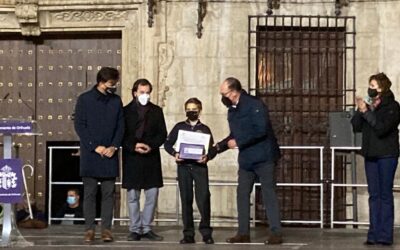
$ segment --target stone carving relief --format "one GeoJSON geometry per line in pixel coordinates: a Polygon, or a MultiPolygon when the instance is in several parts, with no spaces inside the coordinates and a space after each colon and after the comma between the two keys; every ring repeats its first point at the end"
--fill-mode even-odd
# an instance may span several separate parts
{"type": "Polygon", "coordinates": [[[128,19],[128,15],[127,11],[115,11],[109,10],[111,11],[66,11],[54,13],[52,13],[52,17],[55,19],[66,22],[79,22],[84,21],[88,22],[99,21],[110,21],[123,19],[126,20],[128,19]]]}
{"type": "Polygon", "coordinates": [[[168,74],[168,71],[172,64],[174,60],[174,45],[172,41],[171,42],[163,43],[159,44],[158,49],[158,57],[159,55],[158,61],[159,65],[158,70],[158,80],[159,84],[158,99],[158,103],[161,107],[165,107],[166,95],[166,94],[169,90],[169,87],[166,82],[168,74]]]}
{"type": "Polygon", "coordinates": [[[22,35],[27,36],[38,36],[42,33],[41,32],[38,19],[39,12],[38,11],[38,1],[40,0],[16,0],[15,10],[15,14],[18,21],[20,25],[22,35]]]}

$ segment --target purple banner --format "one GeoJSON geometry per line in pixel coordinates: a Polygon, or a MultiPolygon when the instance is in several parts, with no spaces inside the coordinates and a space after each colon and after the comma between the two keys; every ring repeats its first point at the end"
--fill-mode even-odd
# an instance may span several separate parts
{"type": "Polygon", "coordinates": [[[23,186],[22,169],[22,161],[19,159],[0,159],[0,203],[17,203],[21,201],[22,197],[23,186]]]}
{"type": "Polygon", "coordinates": [[[27,133],[32,132],[32,123],[30,122],[24,121],[10,120],[0,121],[0,133],[5,134],[23,133],[27,133]]]}

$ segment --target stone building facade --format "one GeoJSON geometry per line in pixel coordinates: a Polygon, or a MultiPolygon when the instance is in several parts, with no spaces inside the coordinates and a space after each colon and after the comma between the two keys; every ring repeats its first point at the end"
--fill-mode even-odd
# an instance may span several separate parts
{"type": "MultiPolygon", "coordinates": [[[[122,64],[121,94],[125,104],[131,100],[130,89],[135,79],[142,77],[148,78],[155,86],[152,96],[152,101],[163,106],[169,130],[176,122],[185,119],[183,105],[186,99],[195,96],[203,101],[202,121],[209,125],[216,140],[222,139],[228,132],[226,117],[226,110],[220,102],[218,87],[222,80],[229,76],[235,76],[247,85],[248,73],[248,15],[264,15],[268,7],[266,1],[243,1],[239,0],[217,1],[179,1],[105,0],[0,0],[0,33],[3,37],[16,32],[26,39],[51,33],[75,33],[116,31],[121,32],[122,54],[122,64]]],[[[387,73],[394,83],[393,88],[395,94],[400,96],[400,70],[397,63],[400,59],[400,27],[400,1],[370,1],[356,0],[338,1],[340,6],[335,6],[335,1],[321,0],[281,0],[273,10],[273,15],[308,15],[333,16],[339,7],[342,15],[356,16],[356,65],[355,76],[358,95],[365,95],[369,75],[379,71],[387,73]]],[[[212,187],[212,214],[217,217],[232,217],[236,216],[235,193],[234,187],[212,187]]],[[[236,181],[236,153],[233,151],[220,156],[209,164],[209,173],[211,181],[236,181]]],[[[158,213],[174,214],[176,205],[175,200],[175,186],[166,186],[161,192],[158,213]]],[[[35,191],[34,195],[40,206],[44,207],[46,180],[45,176],[36,176],[30,180],[35,191]]],[[[163,154],[164,178],[173,182],[176,175],[175,164],[169,156],[163,154]]],[[[362,211],[361,218],[366,218],[367,210],[366,195],[363,190],[360,200],[362,211]]],[[[121,214],[126,213],[122,205],[121,214]]],[[[360,174],[360,183],[364,179],[360,174]]]]}

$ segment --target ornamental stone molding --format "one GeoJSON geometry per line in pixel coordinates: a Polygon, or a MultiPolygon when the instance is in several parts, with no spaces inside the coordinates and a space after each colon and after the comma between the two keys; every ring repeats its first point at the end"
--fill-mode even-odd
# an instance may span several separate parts
{"type": "Polygon", "coordinates": [[[39,9],[38,2],[40,0],[16,0],[15,9],[15,14],[19,24],[20,24],[21,31],[22,35],[27,36],[39,36],[41,33],[38,18],[39,15],[38,10],[39,9]]]}
{"type": "Polygon", "coordinates": [[[122,20],[120,19],[127,20],[128,18],[128,12],[126,11],[112,11],[114,10],[104,11],[95,10],[91,11],[65,11],[53,13],[51,13],[52,18],[53,18],[60,21],[69,22],[79,22],[84,21],[88,22],[103,21],[109,21],[122,20]]]}
{"type": "Polygon", "coordinates": [[[165,107],[166,95],[166,94],[169,90],[169,87],[166,82],[167,80],[168,75],[168,71],[172,64],[173,63],[175,54],[174,49],[174,43],[172,41],[168,42],[160,43],[158,47],[158,60],[159,64],[158,71],[159,69],[158,76],[158,103],[161,107],[165,107]]]}

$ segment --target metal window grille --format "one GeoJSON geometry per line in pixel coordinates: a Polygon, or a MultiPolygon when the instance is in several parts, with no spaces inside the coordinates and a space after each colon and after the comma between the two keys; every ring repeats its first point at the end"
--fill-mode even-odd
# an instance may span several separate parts
{"type": "MultiPolygon", "coordinates": [[[[248,90],[253,94],[261,98],[268,106],[272,123],[279,141],[280,145],[321,146],[329,149],[328,122],[328,113],[334,111],[342,111],[354,107],[355,89],[355,17],[317,16],[294,16],[276,15],[266,16],[249,16],[248,79],[248,90]]],[[[329,180],[329,171],[325,171],[325,176],[320,181],[317,165],[318,157],[314,152],[307,150],[295,150],[289,152],[285,152],[279,164],[277,176],[279,182],[303,183],[329,180]]],[[[293,220],[303,218],[318,218],[318,201],[320,197],[318,190],[310,187],[287,187],[278,189],[281,204],[282,219],[293,220]]],[[[324,203],[326,221],[329,221],[329,198],[324,203]]],[[[343,162],[337,161],[336,170],[340,173],[344,172],[343,162]]],[[[329,152],[325,151],[325,168],[329,168],[329,152]]],[[[344,199],[344,193],[336,195],[335,199],[344,199]]],[[[263,217],[264,211],[260,208],[259,216],[263,217]]],[[[345,215],[339,210],[339,218],[345,215]]]]}

